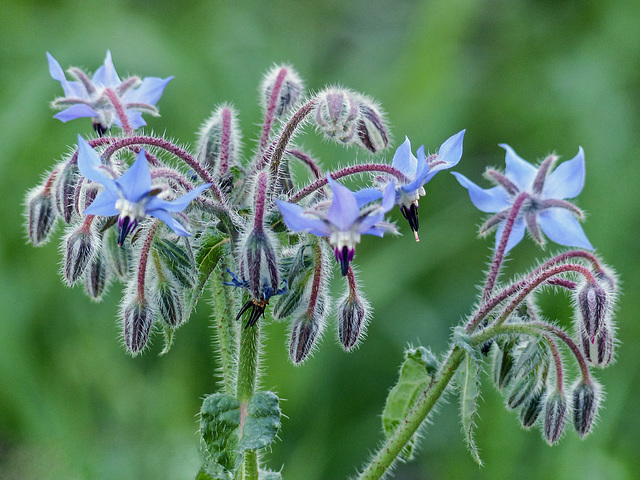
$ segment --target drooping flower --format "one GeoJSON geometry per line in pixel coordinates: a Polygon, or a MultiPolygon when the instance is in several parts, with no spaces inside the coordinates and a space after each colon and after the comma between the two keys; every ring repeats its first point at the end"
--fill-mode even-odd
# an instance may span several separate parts
{"type": "Polygon", "coordinates": [[[393,208],[395,199],[395,186],[392,181],[385,189],[381,204],[368,206],[361,210],[362,206],[371,201],[371,197],[367,195],[360,196],[334,180],[327,174],[327,180],[334,194],[329,209],[315,208],[305,209],[298,205],[287,202],[276,200],[277,205],[288,228],[294,232],[305,232],[329,238],[329,242],[334,249],[335,258],[340,263],[342,275],[346,276],[349,265],[354,256],[356,244],[360,242],[362,234],[381,236],[387,231],[395,231],[394,226],[383,223],[385,213],[393,208]]]}
{"type": "Polygon", "coordinates": [[[572,203],[566,200],[576,197],[584,186],[585,172],[584,153],[581,146],[576,156],[553,169],[558,157],[550,154],[537,168],[517,155],[513,149],[505,144],[500,144],[506,151],[506,169],[504,174],[489,168],[486,173],[497,186],[489,189],[482,189],[460,173],[452,172],[462,186],[468,189],[472,203],[481,211],[495,214],[481,228],[481,233],[485,233],[497,225],[496,248],[500,241],[510,212],[517,197],[524,192],[527,196],[516,218],[506,246],[505,253],[522,240],[526,228],[539,244],[545,244],[541,231],[552,241],[561,245],[570,246],[592,250],[593,248],[576,217],[581,218],[584,213],[572,203]]]}
{"type": "Polygon", "coordinates": [[[412,153],[410,140],[406,137],[404,142],[398,147],[392,161],[392,166],[401,171],[409,180],[407,184],[396,185],[396,204],[400,206],[401,213],[408,221],[417,241],[419,241],[418,234],[419,225],[418,216],[418,199],[426,194],[424,186],[440,171],[454,167],[461,159],[463,147],[462,142],[466,130],[462,130],[449,138],[441,145],[437,154],[426,157],[423,144],[417,151],[417,159],[412,153]]]}
{"type": "Polygon", "coordinates": [[[161,189],[151,189],[151,175],[144,150],[140,151],[134,164],[118,178],[112,178],[109,171],[103,165],[98,155],[84,139],[78,136],[78,167],[83,176],[92,181],[100,184],[105,188],[96,197],[88,208],[83,213],[87,215],[112,216],[119,215],[118,222],[119,229],[118,244],[122,245],[128,234],[135,229],[139,222],[148,215],[152,216],[161,220],[179,236],[190,236],[190,232],[170,214],[180,212],[186,208],[190,202],[212,184],[204,184],[199,186],[175,200],[169,201],[160,198],[161,189]]]}
{"type": "Polygon", "coordinates": [[[63,110],[53,117],[65,122],[82,117],[89,117],[93,119],[95,130],[102,134],[114,124],[122,127],[113,98],[117,99],[124,111],[132,128],[136,129],[146,125],[141,113],[148,113],[155,116],[160,115],[155,105],[162,95],[164,89],[173,76],[165,78],[149,77],[142,79],[134,76],[121,81],[113,65],[110,52],[108,51],[103,65],[97,69],[91,78],[79,68],[72,67],[67,71],[74,80],[68,81],[59,63],[47,52],[50,76],[60,82],[64,91],[64,96],[55,100],[51,105],[55,108],[63,110]]]}

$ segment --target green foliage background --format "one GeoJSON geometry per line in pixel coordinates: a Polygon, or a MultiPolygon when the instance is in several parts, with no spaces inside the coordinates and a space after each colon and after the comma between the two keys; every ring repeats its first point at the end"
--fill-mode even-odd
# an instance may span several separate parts
{"type": "MultiPolygon", "coordinates": [[[[80,64],[93,72],[110,48],[119,73],[174,77],[159,105],[163,117],[149,120],[150,127],[190,145],[200,124],[216,104],[230,100],[241,112],[246,154],[253,150],[260,120],[256,88],[263,72],[275,62],[291,62],[314,90],[337,82],[376,97],[388,113],[396,145],[406,136],[433,151],[450,135],[466,127],[465,152],[458,170],[478,182],[486,165],[503,166],[504,153],[496,144],[506,142],[532,162],[554,150],[568,160],[582,144],[587,157],[587,182],[578,204],[590,214],[584,230],[605,260],[619,271],[626,294],[620,299],[618,319],[620,344],[617,364],[597,374],[608,394],[598,427],[584,442],[571,432],[555,448],[547,447],[538,433],[521,431],[516,415],[503,410],[502,400],[485,377],[477,441],[486,466],[479,470],[465,449],[453,397],[433,416],[414,462],[397,466],[397,479],[489,478],[546,478],[617,479],[636,478],[640,420],[637,404],[640,393],[638,229],[638,133],[640,129],[640,3],[594,0],[532,1],[491,0],[262,1],[17,1],[1,0],[0,38],[0,477],[9,479],[120,478],[193,479],[199,465],[197,415],[203,396],[216,390],[216,360],[211,347],[207,302],[201,302],[197,314],[179,331],[174,348],[162,358],[160,336],[142,357],[131,359],[120,345],[117,315],[120,286],[113,286],[105,301],[95,305],[78,290],[61,286],[57,240],[38,250],[26,244],[22,215],[24,194],[74,141],[78,131],[90,133],[89,122],[59,123],[47,105],[62,89],[48,74],[45,52],[50,51],[64,67],[80,64]]],[[[430,345],[436,353],[446,348],[451,329],[472,308],[493,239],[475,239],[482,217],[452,176],[441,174],[431,182],[421,206],[421,242],[417,245],[397,212],[392,213],[406,235],[400,238],[364,239],[356,254],[360,275],[376,314],[362,348],[346,355],[336,344],[333,324],[313,358],[296,368],[287,360],[285,325],[269,324],[262,383],[285,399],[282,406],[287,418],[267,464],[288,479],[339,479],[354,473],[381,438],[380,414],[407,343],[430,345]]],[[[324,143],[311,133],[301,139],[329,166],[366,158],[364,153],[324,143]]],[[[528,239],[514,249],[507,271],[520,273],[544,254],[528,239]]],[[[571,320],[568,296],[543,297],[544,314],[569,327],[571,320]]]]}

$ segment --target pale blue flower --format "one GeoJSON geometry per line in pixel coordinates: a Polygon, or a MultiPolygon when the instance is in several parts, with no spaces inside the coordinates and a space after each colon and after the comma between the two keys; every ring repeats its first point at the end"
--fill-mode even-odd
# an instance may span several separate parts
{"type": "Polygon", "coordinates": [[[159,198],[160,189],[151,189],[151,175],[144,150],[141,150],[132,166],[120,176],[114,179],[108,169],[104,167],[98,155],[84,139],[78,136],[78,167],[83,176],[92,181],[100,184],[105,188],[96,197],[88,208],[83,213],[87,215],[96,215],[108,217],[118,215],[119,236],[118,243],[122,245],[127,235],[134,230],[140,221],[149,215],[163,221],[168,226],[179,236],[191,236],[181,223],[170,214],[180,212],[186,208],[190,202],[212,184],[206,184],[200,185],[184,195],[173,201],[167,201],[159,198]]]}
{"type": "Polygon", "coordinates": [[[141,80],[137,77],[132,77],[121,81],[113,65],[110,52],[108,51],[103,65],[97,69],[91,78],[80,69],[72,67],[68,72],[75,80],[68,81],[60,65],[51,55],[47,53],[50,75],[56,80],[60,82],[64,92],[64,97],[56,99],[53,103],[53,108],[64,109],[53,117],[65,122],[82,117],[89,117],[93,119],[95,128],[103,134],[114,123],[122,128],[122,125],[113,104],[105,94],[106,89],[113,91],[122,105],[133,129],[146,125],[141,113],[147,113],[157,116],[159,112],[155,106],[160,98],[167,84],[173,77],[162,78],[148,77],[141,80]]]}
{"type": "Polygon", "coordinates": [[[505,144],[500,144],[506,151],[506,169],[504,174],[491,169],[487,170],[487,174],[498,186],[484,190],[461,174],[452,171],[461,185],[468,189],[472,203],[483,212],[496,213],[481,228],[481,234],[497,225],[496,248],[501,239],[509,213],[517,196],[523,192],[528,195],[518,214],[508,240],[505,253],[522,240],[526,228],[539,244],[545,243],[540,230],[552,241],[559,244],[592,250],[593,247],[587,238],[577,218],[583,215],[580,209],[566,200],[577,196],[584,186],[585,172],[584,152],[580,146],[577,156],[563,163],[551,171],[557,160],[555,155],[548,156],[538,168],[519,157],[512,148],[505,144]]]}
{"type": "Polygon", "coordinates": [[[451,168],[458,164],[462,155],[465,129],[449,138],[441,145],[437,154],[426,157],[423,144],[417,151],[417,159],[412,153],[410,140],[406,136],[404,142],[398,147],[393,157],[392,166],[402,172],[409,181],[404,184],[396,185],[396,203],[400,208],[402,214],[408,221],[417,241],[419,228],[418,213],[418,199],[426,194],[424,187],[439,171],[451,168]]]}
{"type": "Polygon", "coordinates": [[[361,207],[372,200],[369,196],[356,194],[327,175],[327,179],[333,193],[332,201],[328,209],[316,208],[304,209],[299,205],[276,200],[277,205],[288,228],[294,232],[305,232],[320,236],[327,237],[334,250],[336,260],[340,263],[343,276],[347,274],[349,264],[354,256],[356,244],[360,242],[361,235],[367,234],[381,237],[387,231],[394,231],[393,226],[383,222],[385,213],[393,208],[395,199],[395,187],[393,181],[388,185],[382,197],[382,203],[378,205],[370,205],[361,210],[361,207]]]}

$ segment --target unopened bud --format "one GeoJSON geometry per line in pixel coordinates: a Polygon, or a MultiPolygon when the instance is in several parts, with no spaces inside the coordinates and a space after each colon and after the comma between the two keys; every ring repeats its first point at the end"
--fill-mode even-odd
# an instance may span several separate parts
{"type": "Polygon", "coordinates": [[[118,245],[118,231],[114,228],[108,228],[104,231],[102,244],[105,255],[110,267],[111,271],[116,277],[122,281],[126,281],[129,276],[133,255],[132,248],[128,241],[121,246],[118,245]]]}
{"type": "Polygon", "coordinates": [[[532,395],[533,395],[538,384],[538,379],[536,375],[528,375],[515,382],[507,399],[506,404],[508,409],[515,409],[521,405],[532,395]]]}
{"type": "Polygon", "coordinates": [[[77,166],[67,162],[59,166],[54,184],[54,188],[57,210],[68,225],[71,221],[75,211],[75,194],[79,178],[77,166]]]}
{"type": "Polygon", "coordinates": [[[153,312],[145,300],[141,300],[136,296],[129,304],[125,306],[123,310],[124,330],[124,335],[125,345],[128,351],[133,355],[137,355],[147,344],[152,323],[153,323],[153,312]]]}
{"type": "Polygon", "coordinates": [[[602,327],[594,339],[591,339],[587,334],[582,333],[581,337],[584,355],[586,359],[593,365],[603,368],[607,366],[612,362],[615,348],[615,339],[614,334],[615,328],[609,322],[602,327]]]}
{"type": "Polygon", "coordinates": [[[523,427],[527,429],[531,428],[536,422],[542,410],[543,400],[545,393],[544,389],[537,391],[523,401],[520,412],[520,420],[523,427]]]}
{"type": "Polygon", "coordinates": [[[582,378],[573,388],[572,399],[573,419],[575,431],[583,438],[589,433],[596,417],[600,401],[600,391],[599,386],[592,380],[585,382],[582,378]]]}
{"type": "Polygon", "coordinates": [[[241,136],[236,111],[230,105],[222,105],[212,112],[211,116],[202,126],[198,136],[197,151],[197,161],[213,175],[216,168],[222,180],[229,181],[229,166],[237,164],[241,143],[241,136]]]}
{"type": "Polygon", "coordinates": [[[508,340],[499,345],[497,344],[493,365],[493,379],[496,386],[501,390],[507,386],[513,377],[513,365],[514,367],[513,351],[515,347],[515,342],[508,340]]]}
{"type": "Polygon", "coordinates": [[[357,99],[357,94],[347,89],[331,87],[319,92],[315,115],[315,121],[319,130],[328,138],[336,142],[344,144],[349,144],[356,141],[357,123],[359,111],[357,99]]]}
{"type": "Polygon", "coordinates": [[[159,281],[156,286],[155,293],[158,308],[158,312],[162,320],[170,327],[177,327],[182,323],[184,319],[182,301],[178,292],[174,285],[167,281],[159,281]]]}
{"type": "Polygon", "coordinates": [[[597,283],[587,282],[579,291],[577,295],[577,301],[578,311],[582,326],[592,341],[593,341],[605,322],[606,322],[609,308],[607,294],[604,288],[597,283]]]}
{"type": "Polygon", "coordinates": [[[353,348],[357,343],[362,331],[366,326],[366,322],[370,314],[368,302],[363,297],[353,297],[347,294],[338,305],[337,311],[339,340],[347,351],[353,348]]]}
{"type": "Polygon", "coordinates": [[[109,269],[101,252],[96,252],[85,273],[84,282],[85,291],[90,298],[96,301],[100,301],[107,288],[109,281],[109,269]]]}
{"type": "Polygon", "coordinates": [[[297,365],[304,361],[309,355],[316,340],[321,334],[325,323],[319,318],[314,315],[309,315],[307,311],[299,318],[294,321],[289,348],[289,354],[293,363],[297,365]]]}
{"type": "Polygon", "coordinates": [[[546,440],[549,445],[553,445],[559,440],[563,433],[565,428],[566,422],[567,407],[566,400],[562,392],[556,391],[548,396],[545,402],[544,411],[544,416],[543,433],[546,440]]]}
{"type": "Polygon", "coordinates": [[[357,144],[373,153],[383,150],[389,145],[389,138],[387,128],[384,123],[384,117],[377,105],[365,97],[360,96],[359,113],[357,124],[357,144]]]}
{"type": "Polygon", "coordinates": [[[285,65],[276,65],[266,73],[260,88],[261,102],[268,115],[271,107],[272,108],[274,117],[279,118],[283,117],[292,110],[299,100],[304,88],[303,83],[297,72],[291,66],[285,65]],[[272,98],[275,90],[275,98],[272,98]]]}
{"type": "Polygon", "coordinates": [[[48,241],[53,230],[57,216],[54,206],[52,197],[42,188],[38,188],[29,193],[26,200],[27,208],[27,231],[29,240],[34,246],[38,246],[42,245],[48,241]]]}
{"type": "Polygon", "coordinates": [[[99,246],[99,240],[92,230],[90,226],[87,226],[87,218],[84,225],[68,234],[64,242],[64,253],[63,274],[65,282],[70,286],[76,283],[82,276],[97,250],[99,246]]]}

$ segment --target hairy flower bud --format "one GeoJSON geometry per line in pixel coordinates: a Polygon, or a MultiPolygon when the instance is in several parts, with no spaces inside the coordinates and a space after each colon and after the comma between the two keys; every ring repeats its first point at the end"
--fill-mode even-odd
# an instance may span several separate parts
{"type": "Polygon", "coordinates": [[[577,293],[577,309],[581,325],[592,341],[593,341],[607,319],[609,308],[607,293],[603,287],[597,283],[591,282],[587,282],[577,293]]]}
{"type": "Polygon", "coordinates": [[[384,116],[380,111],[378,106],[366,97],[360,96],[359,111],[359,115],[357,123],[357,139],[356,143],[363,148],[375,153],[385,149],[389,144],[389,136],[384,121],[384,116]]]}
{"type": "Polygon", "coordinates": [[[122,310],[124,331],[123,331],[126,349],[134,356],[138,354],[147,344],[154,315],[153,312],[145,299],[140,300],[137,296],[127,304],[122,310]]]}
{"type": "Polygon", "coordinates": [[[229,167],[237,163],[241,145],[241,136],[236,111],[230,105],[222,105],[212,112],[211,116],[202,126],[198,135],[197,152],[197,161],[212,174],[217,171],[222,180],[226,181],[229,174],[229,167]]]}
{"type": "Polygon", "coordinates": [[[126,281],[129,275],[133,257],[131,243],[125,243],[121,246],[118,245],[118,231],[114,228],[107,228],[104,232],[102,241],[103,251],[111,271],[116,277],[122,281],[126,281]]]}
{"type": "Polygon", "coordinates": [[[573,421],[576,432],[583,438],[589,433],[596,417],[600,401],[600,390],[599,385],[589,378],[588,382],[581,378],[573,387],[572,392],[572,399],[573,421]]]}
{"type": "Polygon", "coordinates": [[[85,291],[90,298],[96,301],[100,301],[108,286],[110,273],[104,257],[102,253],[98,251],[94,256],[87,269],[84,276],[84,283],[85,291]]]}
{"type": "Polygon", "coordinates": [[[543,399],[545,395],[545,390],[541,389],[540,391],[536,391],[522,402],[520,413],[520,419],[522,426],[526,429],[531,428],[536,422],[542,410],[543,404],[543,399]]]}
{"type": "Polygon", "coordinates": [[[549,445],[555,444],[560,438],[564,431],[566,423],[567,405],[565,397],[563,393],[559,391],[555,391],[546,398],[544,409],[544,416],[543,433],[546,440],[549,445]]]}
{"type": "Polygon", "coordinates": [[[64,250],[63,275],[65,282],[70,286],[76,283],[81,278],[99,247],[99,240],[90,225],[88,216],[84,224],[79,228],[71,231],[66,237],[64,241],[64,250]]]}
{"type": "Polygon", "coordinates": [[[356,141],[356,133],[358,129],[357,121],[359,112],[358,103],[358,95],[347,89],[336,87],[329,87],[318,94],[318,101],[315,112],[315,121],[319,130],[328,138],[338,143],[346,144],[350,144],[356,141]]]}
{"type": "Polygon", "coordinates": [[[495,355],[493,365],[493,380],[498,389],[503,390],[509,383],[513,377],[513,369],[514,363],[513,352],[516,345],[514,341],[508,340],[500,344],[496,343],[495,355]]]}
{"type": "Polygon", "coordinates": [[[275,65],[266,73],[260,88],[260,96],[262,105],[269,115],[269,110],[273,108],[273,116],[276,118],[281,118],[291,111],[300,98],[304,88],[303,83],[297,72],[290,65],[275,65]],[[273,98],[275,92],[275,97],[273,98]]]}
{"type": "Polygon", "coordinates": [[[613,360],[615,345],[615,327],[608,321],[600,330],[596,337],[592,340],[586,333],[582,333],[581,337],[584,355],[586,359],[593,365],[603,368],[609,365],[613,360]]]}
{"type": "Polygon", "coordinates": [[[291,336],[289,347],[289,354],[293,363],[297,365],[304,361],[309,355],[316,340],[322,333],[324,326],[324,321],[321,316],[305,312],[302,316],[294,321],[291,336]]]}
{"type": "Polygon", "coordinates": [[[362,334],[366,328],[367,321],[371,315],[371,311],[369,303],[358,291],[353,269],[348,272],[348,281],[349,287],[348,291],[343,297],[337,307],[338,336],[341,343],[347,351],[351,350],[357,343],[362,334]]]}
{"type": "Polygon", "coordinates": [[[507,408],[514,409],[523,404],[529,397],[533,395],[538,384],[538,379],[537,375],[533,374],[524,377],[515,382],[506,400],[507,408]]]}
{"type": "Polygon", "coordinates": [[[184,315],[182,301],[181,297],[178,292],[177,288],[168,281],[158,281],[155,291],[155,295],[158,309],[158,313],[161,319],[169,326],[174,328],[179,326],[184,320],[184,315]]]}
{"type": "Polygon", "coordinates": [[[59,169],[55,179],[53,188],[55,193],[56,207],[66,224],[70,224],[75,211],[75,194],[79,179],[77,165],[66,162],[58,166],[59,169]]]}
{"type": "Polygon", "coordinates": [[[27,195],[26,205],[27,203],[27,231],[29,240],[34,246],[38,246],[42,245],[48,241],[53,230],[57,216],[54,206],[52,197],[42,188],[36,188],[27,195]]]}

